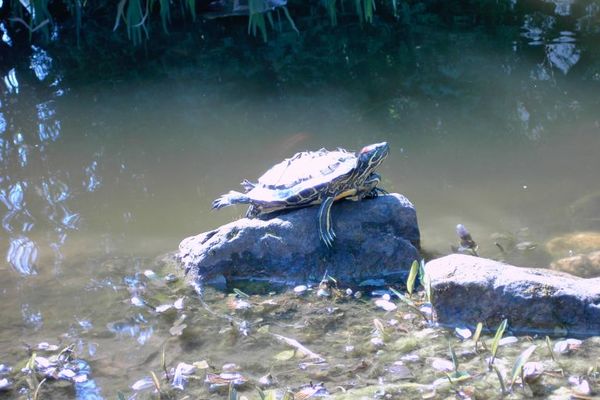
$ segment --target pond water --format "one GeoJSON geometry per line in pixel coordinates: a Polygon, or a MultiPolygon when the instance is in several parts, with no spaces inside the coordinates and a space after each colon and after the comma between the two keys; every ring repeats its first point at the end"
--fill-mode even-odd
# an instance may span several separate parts
{"type": "MultiPolygon", "coordinates": [[[[396,382],[388,365],[405,353],[419,353],[419,367],[410,367],[417,383],[426,385],[443,375],[421,371],[429,356],[449,357],[443,331],[420,331],[420,335],[405,332],[424,327],[405,307],[395,316],[373,306],[372,300],[297,299],[284,295],[253,297],[251,311],[230,311],[225,294],[209,292],[203,305],[191,288],[165,282],[161,255],[175,250],[182,239],[242,216],[244,207],[212,211],[209,205],[217,196],[259,176],[273,164],[301,150],[340,147],[356,150],[367,144],[387,140],[392,152],[381,168],[384,189],[405,194],[417,207],[424,250],[434,254],[446,254],[457,241],[455,225],[465,223],[480,246],[480,254],[526,266],[547,266],[551,260],[543,244],[552,237],[579,230],[599,230],[597,218],[574,215],[568,208],[576,201],[599,190],[600,150],[600,50],[598,8],[592,3],[575,16],[561,1],[551,13],[522,14],[519,24],[491,29],[414,25],[409,34],[380,44],[368,34],[348,42],[347,53],[321,54],[327,72],[301,58],[255,67],[264,75],[232,78],[207,57],[183,74],[178,66],[157,78],[86,80],[66,78],[57,61],[60,55],[33,45],[29,62],[6,69],[0,83],[0,245],[1,299],[0,362],[16,368],[29,357],[28,347],[44,341],[65,346],[74,342],[77,355],[91,364],[93,384],[75,391],[79,398],[116,398],[118,391],[130,397],[134,381],[161,371],[161,350],[165,346],[168,366],[206,360],[219,371],[224,363],[236,362],[244,374],[256,378],[271,371],[283,388],[324,381],[328,389],[396,382]],[[329,368],[306,364],[299,370],[297,361],[270,332],[294,338],[329,360],[329,368]],[[384,320],[393,352],[378,355],[373,318],[384,320]],[[148,307],[172,302],[185,297],[184,309],[157,314],[148,307]],[[185,312],[187,329],[181,337],[169,332],[185,312]],[[239,329],[247,318],[254,328],[247,338],[239,329]],[[495,242],[501,240],[509,254],[501,254],[495,242]]],[[[568,372],[582,375],[600,356],[590,339],[588,356],[568,372]]],[[[73,398],[71,388],[46,386],[46,398],[73,398]]],[[[191,382],[191,391],[201,398],[222,398],[223,394],[210,394],[200,382],[191,382]]],[[[404,388],[428,396],[432,388],[404,388]]],[[[136,395],[145,399],[151,389],[136,395]]],[[[467,359],[478,358],[465,350],[467,359]]],[[[441,399],[452,392],[441,390],[441,399]]]]}

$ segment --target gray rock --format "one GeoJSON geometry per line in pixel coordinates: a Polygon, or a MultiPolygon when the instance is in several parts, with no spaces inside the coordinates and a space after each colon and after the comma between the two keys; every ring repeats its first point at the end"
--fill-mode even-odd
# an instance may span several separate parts
{"type": "Polygon", "coordinates": [[[356,202],[346,200],[335,203],[332,209],[333,226],[337,236],[332,248],[327,248],[319,238],[317,230],[317,207],[310,207],[282,213],[270,219],[251,219],[243,218],[210,231],[184,239],[179,246],[179,259],[189,279],[200,282],[224,276],[228,281],[238,279],[254,279],[289,285],[320,281],[326,272],[341,283],[348,285],[356,285],[368,280],[381,284],[395,282],[404,279],[412,262],[419,259],[420,236],[414,206],[402,195],[390,194],[356,202]]]}
{"type": "Polygon", "coordinates": [[[479,322],[494,330],[504,318],[508,319],[510,329],[515,333],[566,334],[573,336],[588,336],[600,334],[600,278],[584,279],[564,273],[543,269],[522,268],[483,258],[455,254],[431,261],[426,264],[425,270],[431,280],[432,300],[438,322],[443,325],[456,326],[464,324],[475,325],[479,322]]]}

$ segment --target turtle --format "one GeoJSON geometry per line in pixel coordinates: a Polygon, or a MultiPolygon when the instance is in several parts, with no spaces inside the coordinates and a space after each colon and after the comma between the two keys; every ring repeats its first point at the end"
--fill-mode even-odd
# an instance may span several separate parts
{"type": "Polygon", "coordinates": [[[255,184],[245,179],[241,184],[247,192],[230,191],[213,201],[212,208],[218,209],[235,204],[250,204],[246,217],[253,218],[279,211],[320,204],[318,215],[319,238],[330,248],[336,236],[331,224],[331,207],[334,201],[346,198],[355,201],[368,197],[375,197],[381,193],[387,193],[382,189],[377,187],[381,178],[375,171],[389,153],[389,145],[385,142],[367,145],[355,154],[343,149],[332,151],[324,149],[301,152],[275,165],[262,175],[255,184]]]}

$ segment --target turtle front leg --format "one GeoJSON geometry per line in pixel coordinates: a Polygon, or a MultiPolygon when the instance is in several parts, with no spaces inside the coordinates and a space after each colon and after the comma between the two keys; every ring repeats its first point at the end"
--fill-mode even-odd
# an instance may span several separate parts
{"type": "Polygon", "coordinates": [[[385,195],[389,192],[376,186],[381,182],[381,178],[378,173],[373,173],[368,176],[363,185],[359,190],[360,194],[360,198],[375,198],[379,195],[385,195]]]}
{"type": "Polygon", "coordinates": [[[320,239],[325,243],[327,247],[332,247],[335,236],[332,225],[331,220],[331,207],[334,201],[335,197],[331,196],[326,198],[323,200],[318,213],[319,233],[320,239]]]}

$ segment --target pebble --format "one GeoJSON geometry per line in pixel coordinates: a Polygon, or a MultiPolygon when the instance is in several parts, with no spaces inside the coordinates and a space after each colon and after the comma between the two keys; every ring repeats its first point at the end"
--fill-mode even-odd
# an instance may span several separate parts
{"type": "Polygon", "coordinates": [[[305,285],[301,285],[294,287],[294,289],[293,290],[295,294],[300,295],[305,294],[308,289],[309,288],[305,285]]]}

